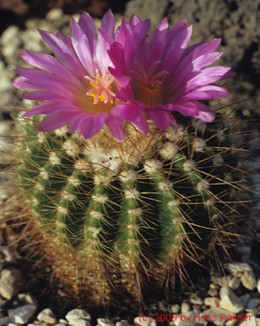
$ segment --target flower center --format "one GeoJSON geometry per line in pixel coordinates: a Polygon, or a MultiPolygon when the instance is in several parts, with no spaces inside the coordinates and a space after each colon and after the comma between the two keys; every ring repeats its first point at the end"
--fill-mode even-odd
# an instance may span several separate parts
{"type": "Polygon", "coordinates": [[[162,98],[162,79],[169,73],[166,71],[162,71],[156,72],[156,71],[161,63],[159,60],[152,63],[146,71],[144,68],[139,62],[135,62],[135,68],[132,74],[134,82],[133,86],[136,99],[148,105],[162,104],[163,99],[162,98]]]}
{"type": "Polygon", "coordinates": [[[99,104],[97,103],[102,102],[105,104],[109,104],[107,103],[113,104],[115,99],[115,93],[113,92],[114,84],[113,86],[114,81],[114,77],[108,74],[101,76],[97,68],[96,70],[96,74],[94,78],[89,76],[85,76],[86,79],[90,81],[90,86],[86,94],[87,95],[92,98],[93,102],[93,104],[99,104]]]}

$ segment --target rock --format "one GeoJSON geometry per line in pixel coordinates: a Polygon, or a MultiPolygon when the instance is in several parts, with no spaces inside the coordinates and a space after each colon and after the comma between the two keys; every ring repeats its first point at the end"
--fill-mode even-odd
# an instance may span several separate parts
{"type": "Polygon", "coordinates": [[[214,307],[204,311],[200,314],[200,317],[204,319],[214,323],[214,325],[223,326],[227,320],[227,316],[231,315],[230,314],[230,312],[224,309],[218,307],[214,307]]]}
{"type": "Polygon", "coordinates": [[[231,281],[232,277],[231,275],[227,275],[227,276],[220,277],[216,277],[214,278],[214,282],[221,287],[224,286],[228,286],[229,282],[231,281]]]}
{"type": "Polygon", "coordinates": [[[24,281],[19,270],[13,269],[5,269],[1,271],[0,282],[0,295],[4,298],[9,300],[10,299],[18,293],[22,288],[24,284],[24,281]]]}
{"type": "Polygon", "coordinates": [[[162,18],[164,13],[167,8],[168,4],[167,0],[156,1],[152,0],[145,0],[147,1],[140,0],[136,0],[134,1],[130,1],[127,6],[126,13],[125,13],[127,17],[129,17],[133,14],[137,13],[139,17],[143,18],[147,18],[149,15],[149,19],[150,19],[153,26],[157,24],[162,18]]]}
{"type": "Polygon", "coordinates": [[[9,324],[10,320],[9,317],[3,317],[1,318],[0,319],[0,326],[3,326],[9,324]]]}
{"type": "Polygon", "coordinates": [[[244,295],[239,297],[239,298],[241,301],[244,307],[246,307],[249,299],[250,298],[250,294],[244,294],[244,295]]]}
{"type": "Polygon", "coordinates": [[[37,315],[37,319],[40,321],[46,322],[48,324],[55,324],[57,322],[56,319],[56,318],[51,309],[47,308],[43,310],[37,315]]]}
{"type": "Polygon", "coordinates": [[[103,318],[98,318],[97,320],[97,324],[100,326],[112,326],[112,322],[111,324],[110,320],[103,318]]]}
{"type": "Polygon", "coordinates": [[[69,323],[64,319],[59,319],[59,324],[63,324],[64,325],[65,324],[66,325],[69,323]]]}
{"type": "Polygon", "coordinates": [[[254,290],[255,289],[257,285],[257,281],[253,272],[254,271],[245,271],[241,277],[241,281],[244,287],[250,290],[254,290]]]}
{"type": "Polygon", "coordinates": [[[229,271],[232,274],[236,275],[240,273],[248,272],[252,272],[252,270],[251,266],[247,263],[240,262],[236,262],[234,263],[227,263],[225,266],[229,271]]]}
{"type": "Polygon", "coordinates": [[[116,322],[115,326],[130,326],[127,320],[121,320],[117,322],[116,322]]]}
{"type": "Polygon", "coordinates": [[[25,293],[19,293],[17,296],[17,300],[19,303],[19,305],[23,305],[30,304],[37,306],[37,301],[31,294],[25,293]]]}
{"type": "Polygon", "coordinates": [[[171,312],[174,314],[176,314],[180,312],[180,306],[177,304],[175,304],[171,306],[171,312]]]}
{"type": "MultiPolygon", "coordinates": [[[[5,263],[6,262],[14,263],[17,262],[17,258],[19,257],[17,253],[15,251],[13,247],[9,246],[4,246],[0,247],[1,256],[2,255],[3,255],[5,263]]],[[[1,134],[0,136],[1,138],[1,134]]]]}
{"type": "Polygon", "coordinates": [[[139,326],[156,326],[157,324],[155,320],[151,317],[144,315],[145,316],[140,315],[140,316],[134,318],[134,325],[139,326]]]}
{"type": "Polygon", "coordinates": [[[6,91],[12,88],[13,86],[12,87],[12,82],[11,77],[12,79],[12,73],[11,75],[8,71],[4,70],[5,71],[1,71],[1,76],[0,91],[3,92],[1,91],[6,91]]]}
{"type": "Polygon", "coordinates": [[[202,297],[201,299],[198,295],[197,297],[197,294],[193,294],[190,296],[190,300],[189,300],[191,304],[198,305],[202,305],[203,303],[202,297]]]}
{"type": "Polygon", "coordinates": [[[15,43],[18,44],[19,42],[17,36],[19,33],[19,28],[16,26],[12,25],[5,29],[6,30],[2,33],[1,37],[1,41],[2,45],[7,45],[11,43],[15,43]]]}
{"type": "Polygon", "coordinates": [[[235,276],[236,277],[231,278],[229,282],[228,281],[228,286],[233,290],[234,290],[238,289],[241,283],[241,281],[239,277],[235,276]]]}
{"type": "Polygon", "coordinates": [[[248,300],[250,301],[248,301],[246,309],[248,310],[252,310],[258,307],[259,305],[260,307],[260,299],[254,298],[250,299],[248,300]]]}
{"type": "Polygon", "coordinates": [[[208,291],[208,295],[210,295],[212,297],[217,297],[218,295],[218,290],[216,289],[209,289],[208,291]]]}
{"type": "Polygon", "coordinates": [[[237,313],[242,311],[244,308],[244,306],[241,300],[236,295],[233,291],[226,286],[223,286],[220,291],[220,307],[231,312],[237,313]]]}
{"type": "Polygon", "coordinates": [[[55,8],[51,10],[47,13],[46,18],[49,21],[56,21],[62,19],[63,15],[63,13],[62,9],[58,8],[55,8]]]}
{"type": "Polygon", "coordinates": [[[257,324],[256,317],[252,315],[247,315],[248,319],[249,320],[242,321],[240,324],[240,326],[257,326],[257,324]]]}
{"type": "Polygon", "coordinates": [[[189,304],[185,302],[184,301],[181,305],[181,312],[184,313],[191,311],[191,308],[189,304]]]}
{"type": "Polygon", "coordinates": [[[13,309],[9,309],[8,311],[8,315],[9,317],[11,322],[21,324],[23,325],[28,323],[28,322],[33,315],[36,310],[36,306],[34,305],[26,305],[13,309]]]}
{"type": "Polygon", "coordinates": [[[219,298],[215,297],[206,297],[204,300],[204,304],[211,307],[218,307],[220,305],[220,301],[219,298]]]}
{"type": "Polygon", "coordinates": [[[174,320],[174,325],[179,326],[202,326],[207,325],[207,321],[204,320],[204,318],[201,318],[201,314],[196,310],[192,310],[194,311],[190,311],[184,314],[180,314],[179,313],[178,318],[175,322],[174,320]]]}
{"type": "Polygon", "coordinates": [[[89,322],[91,318],[90,314],[86,311],[82,309],[74,309],[70,311],[69,311],[65,317],[69,323],[70,325],[77,326],[90,326],[90,322],[89,322]]]}

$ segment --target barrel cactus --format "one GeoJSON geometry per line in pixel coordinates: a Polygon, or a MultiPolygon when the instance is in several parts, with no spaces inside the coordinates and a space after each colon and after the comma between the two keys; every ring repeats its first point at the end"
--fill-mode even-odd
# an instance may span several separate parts
{"type": "Polygon", "coordinates": [[[95,306],[123,298],[141,302],[148,288],[163,288],[173,283],[175,273],[182,274],[184,264],[188,261],[198,261],[215,251],[218,246],[225,246],[225,240],[229,235],[229,226],[239,214],[235,206],[235,191],[241,189],[238,157],[232,145],[232,132],[224,114],[214,112],[200,101],[228,96],[225,89],[211,83],[231,76],[229,68],[220,66],[206,67],[219,58],[220,53],[214,51],[220,43],[219,39],[186,47],[192,30],[183,20],[171,29],[165,20],[156,28],[148,43],[149,20],[142,21],[134,15],[128,22],[124,21],[114,33],[114,17],[109,11],[102,21],[100,29],[97,33],[93,21],[87,14],[83,14],[78,23],[72,22],[72,38],[59,33],[55,35],[41,31],[42,38],[54,49],[57,57],[28,51],[22,54],[22,59],[37,68],[21,68],[17,70],[21,76],[16,79],[15,86],[30,91],[24,96],[31,100],[46,101],[25,113],[26,118],[22,124],[24,130],[21,139],[21,163],[17,168],[17,182],[27,206],[26,210],[27,238],[33,239],[42,252],[42,263],[51,267],[54,279],[64,288],[68,289],[78,298],[87,294],[88,303],[95,306]],[[48,115],[43,119],[37,115],[48,115]]]}

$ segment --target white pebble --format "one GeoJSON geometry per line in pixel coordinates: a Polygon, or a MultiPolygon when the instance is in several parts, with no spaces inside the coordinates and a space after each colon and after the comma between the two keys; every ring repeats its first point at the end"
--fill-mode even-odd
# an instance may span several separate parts
{"type": "Polygon", "coordinates": [[[191,310],[190,305],[188,303],[184,302],[181,304],[181,312],[184,313],[185,313],[191,310]]]}
{"type": "Polygon", "coordinates": [[[127,320],[121,320],[115,323],[117,324],[114,326],[130,326],[127,320]]]}
{"type": "Polygon", "coordinates": [[[102,318],[98,318],[97,321],[97,325],[100,326],[112,326],[112,323],[107,319],[102,318]]]}
{"type": "Polygon", "coordinates": [[[51,309],[47,308],[43,310],[37,315],[37,319],[40,321],[46,322],[48,324],[55,324],[56,322],[56,318],[53,313],[51,309]]]}
{"type": "Polygon", "coordinates": [[[260,279],[258,279],[257,286],[258,293],[260,294],[260,279]]]}
{"type": "Polygon", "coordinates": [[[65,317],[66,319],[69,323],[70,324],[74,326],[90,326],[90,324],[89,322],[91,318],[90,314],[86,311],[82,309],[74,309],[70,311],[69,311],[65,317]]]}
{"type": "Polygon", "coordinates": [[[230,281],[229,279],[228,286],[233,290],[234,290],[238,289],[241,283],[240,278],[235,276],[236,277],[233,277],[230,281]]]}
{"type": "Polygon", "coordinates": [[[235,274],[242,273],[248,271],[252,271],[252,270],[251,266],[247,263],[239,262],[236,262],[232,263],[228,263],[225,265],[226,267],[230,272],[230,273],[235,274]]]}
{"type": "Polygon", "coordinates": [[[54,22],[61,19],[63,17],[63,13],[62,9],[58,8],[55,8],[51,10],[47,13],[46,18],[46,19],[50,21],[54,21],[54,22]]]}
{"type": "Polygon", "coordinates": [[[143,315],[145,316],[139,316],[134,318],[134,325],[139,326],[156,326],[157,324],[155,320],[151,317],[147,316],[143,315]]]}
{"type": "Polygon", "coordinates": [[[219,298],[215,297],[206,297],[204,300],[204,304],[211,307],[218,307],[220,305],[220,301],[219,298]]]}
{"type": "Polygon", "coordinates": [[[240,299],[241,298],[237,297],[235,293],[230,289],[226,286],[223,286],[220,290],[220,307],[227,310],[231,312],[237,313],[242,311],[244,309],[244,305],[240,299]]]}
{"type": "Polygon", "coordinates": [[[254,274],[253,271],[245,271],[241,277],[241,281],[244,287],[250,290],[254,290],[256,288],[257,284],[257,282],[254,274]]]}

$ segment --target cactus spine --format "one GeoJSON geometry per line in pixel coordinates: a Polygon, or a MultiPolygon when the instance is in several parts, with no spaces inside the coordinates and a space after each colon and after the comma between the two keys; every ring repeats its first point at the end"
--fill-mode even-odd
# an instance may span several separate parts
{"type": "Polygon", "coordinates": [[[65,130],[43,134],[38,132],[36,126],[39,122],[34,119],[25,123],[26,134],[22,143],[22,163],[17,167],[19,185],[23,190],[23,195],[28,204],[28,222],[41,236],[42,248],[53,269],[54,277],[77,293],[86,291],[90,302],[94,305],[107,302],[125,292],[125,297],[136,295],[136,300],[141,301],[145,284],[160,285],[170,283],[173,273],[181,267],[186,260],[198,261],[212,248],[224,241],[227,223],[238,215],[231,193],[242,188],[237,177],[238,170],[238,155],[231,150],[231,135],[220,113],[215,123],[206,126],[193,119],[192,124],[184,120],[186,127],[180,126],[165,132],[153,129],[146,137],[129,125],[127,139],[122,143],[118,143],[104,130],[91,139],[86,140],[75,135],[71,135],[65,130]]]}

